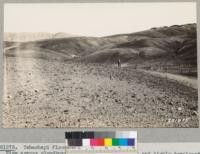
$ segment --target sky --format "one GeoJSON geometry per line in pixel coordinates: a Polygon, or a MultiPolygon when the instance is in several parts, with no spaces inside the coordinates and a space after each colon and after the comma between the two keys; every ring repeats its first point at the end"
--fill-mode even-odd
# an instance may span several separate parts
{"type": "Polygon", "coordinates": [[[95,37],[105,36],[123,33],[130,33],[145,30],[154,27],[169,26],[174,25],[178,25],[190,23],[196,23],[196,2],[162,2],[146,3],[142,3],[47,3],[40,4],[42,3],[29,3],[25,4],[13,3],[8,3],[4,5],[4,32],[50,32],[52,33],[63,32],[76,35],[87,36],[97,36],[95,37]]]}

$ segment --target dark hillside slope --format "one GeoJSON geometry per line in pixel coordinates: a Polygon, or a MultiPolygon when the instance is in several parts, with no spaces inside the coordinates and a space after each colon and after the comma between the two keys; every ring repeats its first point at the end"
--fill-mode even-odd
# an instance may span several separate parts
{"type": "Polygon", "coordinates": [[[37,41],[22,43],[21,48],[27,48],[36,47],[48,52],[49,51],[53,51],[61,54],[65,54],[67,58],[73,60],[75,59],[83,62],[90,63],[115,63],[120,58],[123,63],[131,64],[135,64],[143,66],[149,66],[154,67],[158,66],[175,65],[187,65],[197,67],[197,45],[196,24],[188,24],[186,25],[176,25],[168,27],[164,27],[154,28],[147,30],[139,32],[127,34],[122,34],[104,37],[80,37],[60,38],[56,38],[37,41]]]}
{"type": "Polygon", "coordinates": [[[103,49],[107,49],[112,47],[113,45],[114,44],[124,42],[128,41],[127,40],[123,38],[112,39],[108,38],[88,37],[72,37],[68,38],[60,38],[52,39],[42,40],[31,42],[22,43],[20,46],[20,48],[34,48],[36,47],[41,49],[45,49],[52,50],[59,53],[65,54],[73,59],[75,57],[83,57],[88,55],[98,50],[103,49]]]}
{"type": "Polygon", "coordinates": [[[131,63],[153,65],[179,65],[184,64],[193,65],[197,65],[197,49],[196,28],[196,24],[187,24],[189,25],[174,26],[168,27],[154,28],[146,31],[129,34],[111,36],[106,38],[110,38],[114,39],[120,37],[125,37],[126,35],[127,41],[125,42],[112,44],[114,45],[108,49],[99,50],[94,53],[83,58],[85,61],[100,62],[106,62],[110,61],[112,63],[117,61],[117,58],[120,58],[123,62],[127,63],[131,63]]]}

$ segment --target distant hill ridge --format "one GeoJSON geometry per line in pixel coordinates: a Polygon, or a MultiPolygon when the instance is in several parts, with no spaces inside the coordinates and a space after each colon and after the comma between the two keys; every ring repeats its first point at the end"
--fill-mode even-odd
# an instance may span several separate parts
{"type": "Polygon", "coordinates": [[[40,32],[34,33],[35,32],[30,33],[32,32],[22,32],[20,33],[4,33],[4,41],[15,42],[23,42],[34,41],[48,39],[59,38],[63,38],[74,37],[74,35],[69,34],[61,32],[57,33],[40,32]]]}

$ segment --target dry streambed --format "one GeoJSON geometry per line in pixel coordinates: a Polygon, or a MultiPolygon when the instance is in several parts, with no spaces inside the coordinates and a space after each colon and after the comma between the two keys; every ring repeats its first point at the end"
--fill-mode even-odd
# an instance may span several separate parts
{"type": "Polygon", "coordinates": [[[129,68],[121,68],[89,64],[73,63],[62,62],[53,60],[30,58],[24,58],[8,57],[6,64],[5,96],[3,114],[3,126],[7,128],[38,127],[198,127],[197,106],[197,90],[179,83],[176,81],[152,75],[148,73],[129,68]]]}

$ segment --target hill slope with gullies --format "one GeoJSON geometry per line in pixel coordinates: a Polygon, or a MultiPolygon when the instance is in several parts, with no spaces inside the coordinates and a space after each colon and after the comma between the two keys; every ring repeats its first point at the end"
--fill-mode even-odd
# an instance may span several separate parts
{"type": "Polygon", "coordinates": [[[116,62],[119,57],[122,62],[135,63],[143,63],[147,61],[154,61],[158,63],[163,63],[172,64],[176,63],[185,64],[191,64],[196,65],[197,61],[196,28],[196,24],[188,24],[186,25],[176,25],[169,27],[152,28],[152,29],[140,32],[104,37],[77,37],[63,38],[44,40],[35,42],[37,47],[38,46],[41,48],[49,49],[69,55],[75,55],[81,58],[82,61],[89,62],[106,63],[104,62],[111,63],[116,62]]]}
{"type": "Polygon", "coordinates": [[[184,25],[176,25],[168,27],[162,27],[149,29],[144,31],[126,34],[122,34],[104,37],[82,37],[54,38],[43,40],[22,43],[20,47],[25,48],[36,47],[40,49],[47,49],[44,51],[54,51],[58,53],[64,54],[66,59],[80,61],[86,63],[97,63],[116,64],[119,58],[123,64],[124,63],[131,65],[144,66],[149,66],[153,68],[157,68],[161,66],[165,66],[174,65],[178,66],[182,65],[192,67],[197,67],[197,45],[196,24],[188,24],[184,25]]]}
{"type": "Polygon", "coordinates": [[[169,27],[153,28],[153,29],[141,32],[130,34],[119,35],[108,37],[106,38],[114,39],[118,39],[121,37],[126,38],[126,41],[119,43],[114,44],[108,48],[98,50],[91,54],[83,58],[87,61],[98,62],[111,62],[116,61],[119,56],[122,62],[129,63],[141,64],[146,63],[153,65],[153,63],[161,65],[168,64],[187,64],[196,65],[197,61],[197,53],[196,24],[189,24],[191,25],[173,26],[169,27]]]}

